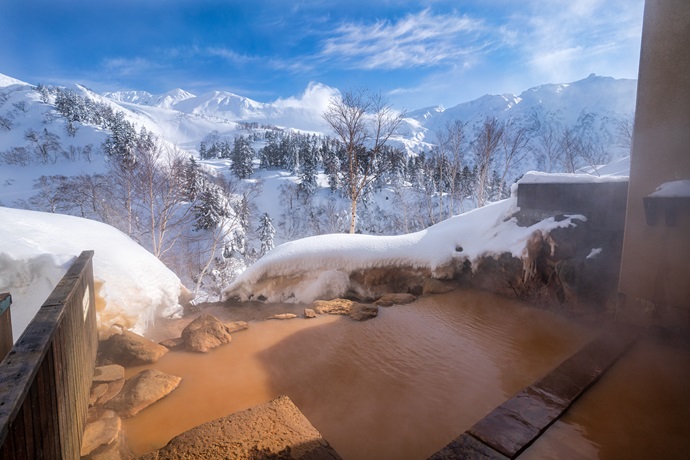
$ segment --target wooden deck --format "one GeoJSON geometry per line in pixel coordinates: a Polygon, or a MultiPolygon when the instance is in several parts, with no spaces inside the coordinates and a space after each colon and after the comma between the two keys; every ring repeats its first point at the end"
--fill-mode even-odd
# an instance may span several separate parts
{"type": "Polygon", "coordinates": [[[89,393],[97,347],[97,336],[92,261],[93,251],[84,251],[76,260],[45,302],[5,359],[0,364],[0,459],[79,459],[84,424],[86,420],[89,393]]]}

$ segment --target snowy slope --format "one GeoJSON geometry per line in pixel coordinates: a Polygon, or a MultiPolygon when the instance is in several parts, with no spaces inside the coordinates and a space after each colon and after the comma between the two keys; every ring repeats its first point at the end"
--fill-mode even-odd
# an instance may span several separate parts
{"type": "Polygon", "coordinates": [[[30,85],[29,84],[9,76],[2,74],[0,74],[0,87],[6,87],[14,85],[23,85],[25,86],[30,85]]]}
{"type": "Polygon", "coordinates": [[[10,120],[11,130],[0,129],[0,153],[15,148],[25,148],[32,150],[30,142],[25,137],[29,129],[41,134],[47,132],[57,137],[60,148],[64,152],[54,155],[45,163],[23,165],[19,164],[3,164],[0,168],[0,205],[12,206],[19,200],[26,200],[36,192],[33,188],[34,180],[42,175],[56,175],[75,176],[81,174],[90,174],[102,172],[105,168],[103,156],[97,152],[108,133],[97,127],[79,125],[76,134],[72,137],[66,133],[66,120],[58,114],[52,106],[43,102],[38,92],[30,85],[23,84],[19,86],[0,87],[0,95],[4,95],[0,100],[0,116],[10,120]],[[86,148],[91,148],[93,152],[88,159],[82,154],[86,148]],[[75,152],[74,159],[69,159],[64,155],[75,152]]]}
{"type": "Polygon", "coordinates": [[[0,209],[0,292],[10,292],[13,298],[12,311],[13,335],[16,340],[75,258],[84,250],[94,250],[94,275],[97,285],[97,293],[105,302],[105,306],[98,309],[98,323],[103,326],[120,324],[142,334],[158,317],[173,315],[181,310],[178,300],[185,289],[181,284],[179,278],[150,253],[119,231],[100,222],[64,215],[6,208],[0,209]]]}

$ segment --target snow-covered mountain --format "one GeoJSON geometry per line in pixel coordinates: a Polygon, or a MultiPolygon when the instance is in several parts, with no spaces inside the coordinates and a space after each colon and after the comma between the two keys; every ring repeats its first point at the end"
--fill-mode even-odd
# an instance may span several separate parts
{"type": "Polygon", "coordinates": [[[460,120],[472,128],[477,126],[488,116],[493,116],[501,120],[511,119],[523,124],[553,122],[566,126],[575,125],[583,115],[590,115],[599,130],[606,131],[610,136],[615,130],[616,122],[622,119],[631,117],[635,108],[637,80],[615,78],[591,75],[585,79],[570,83],[548,84],[528,89],[520,94],[486,95],[475,100],[462,103],[447,109],[441,106],[433,106],[409,112],[408,117],[417,121],[429,134],[426,138],[433,143],[435,137],[433,133],[444,127],[447,122],[460,120]]]}
{"type": "MultiPolygon", "coordinates": [[[[574,125],[587,116],[589,125],[611,142],[615,136],[616,127],[622,119],[630,119],[634,111],[637,81],[592,75],[584,79],[572,83],[548,84],[528,89],[520,94],[488,95],[447,108],[435,106],[409,111],[397,137],[393,141],[405,147],[411,153],[430,148],[435,141],[435,133],[449,122],[460,120],[472,131],[477,129],[486,117],[493,116],[502,121],[511,120],[519,124],[533,126],[537,123],[556,123],[564,127],[574,125]]],[[[106,93],[106,97],[119,102],[137,105],[142,111],[146,106],[172,110],[178,113],[220,122],[255,122],[293,128],[301,130],[328,133],[328,128],[321,117],[332,96],[337,95],[339,90],[317,83],[311,83],[302,95],[265,103],[224,91],[214,91],[197,96],[180,89],[160,95],[153,95],[142,91],[106,93]]],[[[189,144],[189,139],[178,139],[180,146],[189,144]]],[[[147,112],[154,118],[162,116],[147,112]]]]}
{"type": "Polygon", "coordinates": [[[167,108],[171,108],[179,102],[196,97],[195,95],[179,88],[178,88],[159,95],[154,95],[145,91],[128,91],[106,92],[103,95],[115,101],[167,108]]]}
{"type": "MultiPolygon", "coordinates": [[[[160,137],[167,146],[174,146],[195,154],[201,141],[211,134],[232,142],[235,135],[247,135],[246,123],[253,122],[301,131],[331,134],[321,115],[338,90],[319,83],[311,83],[301,95],[263,103],[230,92],[214,91],[197,96],[179,88],[157,96],[143,91],[122,91],[99,95],[78,84],[69,89],[82,97],[110,107],[139,129],[144,128],[160,137]]],[[[626,155],[625,148],[616,145],[617,130],[621,120],[630,120],[634,111],[637,81],[591,75],[585,79],[570,83],[544,85],[529,89],[518,95],[488,95],[448,108],[433,106],[408,112],[407,117],[393,141],[411,154],[430,149],[435,139],[435,133],[451,121],[459,120],[465,123],[469,139],[487,116],[513,121],[524,126],[534,127],[536,123],[557,123],[561,128],[587,122],[590,132],[600,137],[614,153],[613,159],[626,155]]],[[[67,120],[55,111],[55,97],[43,97],[33,86],[11,77],[0,74],[0,153],[31,148],[26,136],[28,129],[40,133],[45,130],[57,137],[63,151],[79,152],[89,148],[99,149],[108,132],[100,126],[76,123],[76,133],[67,134],[67,120]]],[[[29,168],[5,164],[1,175],[0,202],[10,203],[30,196],[33,177],[29,168]]],[[[68,175],[98,170],[98,165],[69,162],[52,167],[51,173],[68,175]]],[[[521,166],[522,171],[536,167],[534,159],[528,158],[521,166]]],[[[96,155],[94,162],[102,162],[101,157],[96,155]]],[[[262,145],[260,141],[254,146],[257,151],[262,145]]]]}

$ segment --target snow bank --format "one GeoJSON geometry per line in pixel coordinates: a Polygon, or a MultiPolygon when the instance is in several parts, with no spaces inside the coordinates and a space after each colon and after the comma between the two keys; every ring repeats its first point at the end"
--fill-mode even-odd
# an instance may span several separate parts
{"type": "Polygon", "coordinates": [[[77,256],[84,250],[95,250],[93,262],[97,294],[106,303],[97,302],[98,322],[103,325],[120,324],[141,334],[158,317],[172,315],[182,310],[177,301],[183,288],[178,277],[150,253],[119,231],[103,223],[71,216],[14,209],[0,207],[0,292],[11,292],[13,300],[12,308],[13,335],[16,340],[77,256]]]}
{"type": "Polygon", "coordinates": [[[270,301],[289,301],[307,303],[319,298],[332,298],[344,294],[349,286],[349,275],[356,271],[380,267],[393,268],[428,268],[435,276],[456,259],[474,261],[479,257],[510,253],[516,257],[521,257],[531,236],[538,231],[546,233],[555,228],[575,225],[574,219],[585,219],[581,216],[571,216],[559,222],[551,218],[529,227],[519,227],[513,215],[517,210],[517,201],[514,197],[454,217],[419,232],[397,236],[384,236],[337,234],[315,236],[286,243],[275,248],[249,268],[223,291],[223,298],[238,297],[243,300],[262,295],[270,301]]]}

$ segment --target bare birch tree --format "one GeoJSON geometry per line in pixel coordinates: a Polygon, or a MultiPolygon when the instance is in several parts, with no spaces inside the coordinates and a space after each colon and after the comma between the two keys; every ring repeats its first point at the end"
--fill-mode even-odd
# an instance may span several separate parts
{"type": "Polygon", "coordinates": [[[447,122],[444,129],[438,131],[436,135],[440,150],[444,155],[448,153],[448,165],[446,173],[449,178],[449,182],[450,189],[448,195],[449,204],[448,209],[448,217],[452,217],[456,211],[455,199],[459,197],[460,205],[460,209],[464,211],[462,203],[463,196],[461,196],[458,178],[464,165],[464,150],[466,139],[465,128],[465,124],[459,120],[455,120],[447,122]]]}
{"type": "Polygon", "coordinates": [[[504,133],[501,137],[500,148],[500,156],[502,164],[499,189],[503,190],[506,184],[506,179],[511,169],[520,163],[526,156],[529,151],[530,140],[530,133],[528,127],[518,125],[512,120],[504,124],[504,133]]]}
{"type": "Polygon", "coordinates": [[[396,133],[405,113],[397,113],[380,94],[362,90],[349,91],[338,97],[333,97],[323,117],[344,145],[348,162],[346,171],[347,195],[351,203],[351,214],[350,233],[354,233],[356,228],[357,205],[363,190],[377,179],[381,172],[377,167],[377,161],[390,137],[396,133]]]}
{"type": "Polygon", "coordinates": [[[505,130],[505,125],[497,120],[495,117],[487,117],[482,125],[472,145],[472,149],[474,153],[477,169],[477,207],[483,207],[486,201],[486,191],[489,180],[489,174],[493,163],[501,145],[505,130]]]}
{"type": "Polygon", "coordinates": [[[153,254],[160,259],[172,248],[191,222],[191,207],[187,201],[187,195],[184,186],[184,174],[185,156],[178,150],[173,148],[169,149],[163,148],[156,139],[149,143],[143,143],[138,150],[137,175],[136,185],[142,213],[142,237],[147,236],[153,254]]]}

